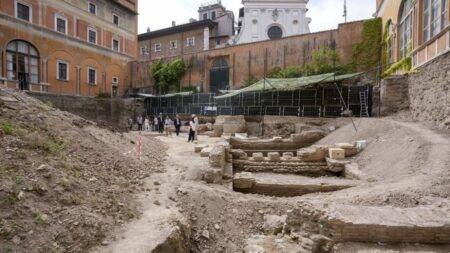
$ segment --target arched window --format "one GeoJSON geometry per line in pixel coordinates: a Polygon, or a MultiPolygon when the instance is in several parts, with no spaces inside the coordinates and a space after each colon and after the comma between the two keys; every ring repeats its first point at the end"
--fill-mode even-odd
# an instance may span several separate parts
{"type": "Polygon", "coordinates": [[[441,31],[448,25],[448,16],[447,18],[448,10],[448,0],[423,0],[423,12],[422,16],[423,20],[423,42],[426,42],[435,36],[441,31]]]}
{"type": "Polygon", "coordinates": [[[407,56],[411,49],[412,45],[412,10],[413,12],[412,0],[405,0],[402,7],[401,12],[399,24],[399,44],[400,58],[403,58],[407,56]]]}
{"type": "Polygon", "coordinates": [[[21,81],[24,80],[28,83],[32,83],[35,84],[39,83],[39,54],[36,48],[31,44],[25,41],[19,40],[15,40],[10,42],[7,46],[6,50],[7,62],[7,78],[10,80],[17,80],[21,81]]]}
{"type": "Polygon", "coordinates": [[[282,29],[278,26],[275,25],[275,26],[270,27],[268,31],[268,37],[271,39],[278,39],[282,38],[283,34],[283,33],[282,29]]]}
{"type": "Polygon", "coordinates": [[[394,60],[393,49],[393,27],[392,20],[388,20],[385,27],[385,32],[384,36],[385,40],[386,59],[386,63],[388,66],[392,64],[394,60]]]}
{"type": "Polygon", "coordinates": [[[213,63],[213,64],[212,68],[215,69],[226,69],[228,68],[228,64],[226,60],[224,58],[220,58],[216,60],[213,63]]]}

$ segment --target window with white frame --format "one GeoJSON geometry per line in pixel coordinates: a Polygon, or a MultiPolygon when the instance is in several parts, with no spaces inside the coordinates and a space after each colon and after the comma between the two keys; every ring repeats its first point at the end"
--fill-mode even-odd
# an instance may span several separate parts
{"type": "Polygon", "coordinates": [[[119,78],[117,77],[113,77],[112,80],[112,84],[114,85],[118,85],[119,81],[119,78]]]}
{"type": "Polygon", "coordinates": [[[158,44],[155,44],[155,52],[161,52],[162,51],[162,47],[160,43],[156,43],[158,44]]]}
{"type": "Polygon", "coordinates": [[[88,27],[88,42],[95,44],[97,44],[97,31],[96,29],[92,27],[88,27]]]}
{"type": "Polygon", "coordinates": [[[57,60],[57,79],[63,81],[68,81],[69,79],[69,66],[68,62],[61,60],[57,60]]]}
{"type": "Polygon", "coordinates": [[[440,32],[447,26],[448,22],[448,16],[447,18],[448,10],[448,0],[424,0],[423,5],[423,11],[422,15],[423,21],[423,42],[426,42],[435,36],[440,32]]]}
{"type": "Polygon", "coordinates": [[[405,0],[402,7],[402,11],[400,16],[399,29],[399,40],[400,58],[405,58],[411,50],[412,44],[412,15],[413,9],[412,0],[405,0]]]}
{"type": "Polygon", "coordinates": [[[117,52],[121,51],[120,50],[120,41],[118,39],[114,39],[113,37],[112,44],[112,49],[117,52]]]}
{"type": "Polygon", "coordinates": [[[16,1],[15,4],[15,14],[16,18],[30,22],[32,22],[32,6],[20,1],[16,1]]]}
{"type": "Polygon", "coordinates": [[[147,50],[146,47],[140,47],[140,53],[141,55],[145,55],[147,50]]]}
{"type": "Polygon", "coordinates": [[[177,41],[170,41],[170,49],[176,49],[177,47],[177,41]]]}
{"type": "Polygon", "coordinates": [[[61,15],[57,14],[55,14],[55,30],[58,32],[65,34],[67,34],[67,18],[61,15]]]}
{"type": "Polygon", "coordinates": [[[97,81],[97,74],[96,69],[89,67],[87,72],[87,76],[88,84],[91,85],[96,85],[97,81]]]}
{"type": "Polygon", "coordinates": [[[214,20],[216,19],[216,13],[217,12],[213,11],[211,13],[211,19],[214,20]]]}
{"type": "Polygon", "coordinates": [[[187,44],[186,42],[187,46],[194,46],[195,44],[195,37],[190,37],[188,38],[187,39],[187,44]]]}
{"type": "Polygon", "coordinates": [[[89,1],[88,8],[89,12],[92,14],[96,15],[97,13],[97,7],[94,3],[90,2],[89,1]]]}
{"type": "Polygon", "coordinates": [[[115,14],[113,14],[113,23],[117,26],[119,26],[119,16],[115,14]]]}
{"type": "Polygon", "coordinates": [[[203,20],[207,20],[208,18],[208,13],[204,13],[203,16],[203,20]]]}

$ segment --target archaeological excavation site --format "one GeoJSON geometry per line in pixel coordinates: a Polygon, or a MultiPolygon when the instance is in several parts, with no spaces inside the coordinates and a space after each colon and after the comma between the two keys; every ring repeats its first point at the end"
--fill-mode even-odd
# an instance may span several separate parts
{"type": "Polygon", "coordinates": [[[450,138],[447,130],[433,128],[408,120],[404,114],[381,118],[316,118],[277,116],[230,116],[200,117],[196,142],[187,142],[188,126],[182,126],[180,136],[143,131],[118,132],[103,128],[97,123],[58,109],[50,102],[42,102],[26,94],[7,89],[0,89],[1,150],[0,155],[0,252],[91,252],[95,253],[122,252],[186,253],[192,252],[298,253],[305,252],[450,252],[450,245],[450,138]]]}

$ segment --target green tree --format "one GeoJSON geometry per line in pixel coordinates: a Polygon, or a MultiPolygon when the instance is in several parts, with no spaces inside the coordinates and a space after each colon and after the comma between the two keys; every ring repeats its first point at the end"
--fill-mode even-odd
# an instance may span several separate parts
{"type": "Polygon", "coordinates": [[[170,91],[180,91],[180,83],[183,76],[188,68],[185,62],[181,59],[178,59],[171,62],[166,63],[161,60],[159,60],[152,64],[151,69],[151,74],[153,79],[155,83],[156,88],[160,94],[166,93],[170,91]]]}

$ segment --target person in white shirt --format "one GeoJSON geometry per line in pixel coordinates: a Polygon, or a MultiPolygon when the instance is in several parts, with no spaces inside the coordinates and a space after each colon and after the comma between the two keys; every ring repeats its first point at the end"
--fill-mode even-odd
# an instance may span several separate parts
{"type": "Polygon", "coordinates": [[[171,126],[173,125],[173,121],[168,117],[167,116],[164,123],[164,127],[166,135],[166,136],[170,136],[172,135],[171,132],[171,126]]]}
{"type": "Polygon", "coordinates": [[[195,134],[194,137],[195,141],[198,141],[198,132],[199,120],[198,118],[195,114],[193,115],[192,116],[195,124],[193,125],[195,126],[194,130],[195,134]]]}
{"type": "Polygon", "coordinates": [[[194,118],[192,116],[189,122],[190,129],[189,132],[188,142],[194,142],[195,138],[195,131],[196,127],[194,118]]]}
{"type": "Polygon", "coordinates": [[[150,131],[150,122],[148,116],[146,116],[144,122],[144,130],[146,131],[150,131]]]}

